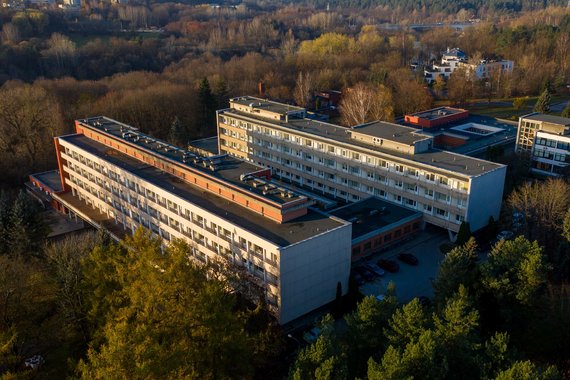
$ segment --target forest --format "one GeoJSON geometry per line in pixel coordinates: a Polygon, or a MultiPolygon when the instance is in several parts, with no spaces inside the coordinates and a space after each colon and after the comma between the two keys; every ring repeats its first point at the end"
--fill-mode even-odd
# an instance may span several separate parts
{"type": "MultiPolygon", "coordinates": [[[[0,8],[0,189],[0,379],[53,378],[348,379],[357,378],[386,379],[570,379],[570,285],[570,199],[567,179],[529,183],[523,166],[511,161],[504,215],[520,210],[530,218],[519,238],[494,245],[486,262],[477,261],[478,243],[467,238],[448,253],[434,282],[435,300],[432,306],[421,305],[418,300],[400,304],[393,286],[381,300],[360,297],[354,288],[343,304],[348,313],[335,312],[317,322],[322,332],[314,344],[300,346],[286,337],[261,303],[250,303],[242,295],[245,281],[221,262],[203,270],[188,264],[188,243],[176,242],[162,253],[159,241],[141,230],[122,243],[113,242],[103,233],[90,232],[58,241],[46,241],[49,230],[36,203],[18,190],[29,174],[55,168],[53,137],[73,132],[73,119],[104,115],[135,126],[147,133],[183,146],[193,139],[215,135],[215,110],[226,107],[229,97],[250,94],[311,107],[311,93],[318,90],[338,90],[346,94],[338,122],[348,126],[374,119],[388,120],[438,104],[468,106],[471,102],[498,100],[515,104],[533,101],[541,92],[566,97],[570,74],[570,12],[564,1],[446,1],[335,0],[310,2],[247,2],[216,7],[192,2],[132,2],[124,5],[87,0],[79,10],[0,8]],[[432,63],[448,46],[461,48],[474,60],[485,57],[514,60],[513,73],[481,82],[463,72],[429,87],[409,63],[432,63]],[[22,369],[22,360],[41,351],[47,361],[38,373],[22,369]],[[424,31],[409,27],[415,23],[443,23],[424,31]],[[454,22],[472,22],[472,26],[458,30],[445,25],[454,22]],[[346,332],[333,328],[335,319],[346,326],[346,332]]],[[[501,222],[490,225],[486,242],[496,234],[501,222]]]]}

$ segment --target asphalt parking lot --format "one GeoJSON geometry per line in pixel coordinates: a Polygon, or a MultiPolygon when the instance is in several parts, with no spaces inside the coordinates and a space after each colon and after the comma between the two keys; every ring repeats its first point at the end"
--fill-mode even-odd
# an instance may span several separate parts
{"type": "MultiPolygon", "coordinates": [[[[397,273],[391,273],[387,272],[381,277],[377,278],[373,281],[366,283],[360,287],[360,291],[365,295],[376,295],[384,293],[389,282],[394,282],[396,287],[396,294],[400,302],[405,303],[416,297],[421,296],[433,297],[432,280],[437,274],[439,266],[444,257],[439,248],[442,243],[449,242],[447,232],[435,230],[436,231],[423,231],[412,240],[405,242],[390,249],[372,256],[369,262],[375,263],[380,259],[391,259],[398,262],[400,269],[397,273]],[[397,255],[404,252],[411,253],[417,257],[419,262],[417,266],[411,266],[396,259],[397,255]]],[[[358,267],[367,261],[362,261],[352,265],[358,267]]]]}

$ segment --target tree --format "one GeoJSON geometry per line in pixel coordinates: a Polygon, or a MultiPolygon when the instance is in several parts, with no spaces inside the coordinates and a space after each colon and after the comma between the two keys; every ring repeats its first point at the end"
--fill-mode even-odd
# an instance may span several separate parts
{"type": "Polygon", "coordinates": [[[404,348],[412,342],[416,341],[423,331],[427,329],[429,324],[429,319],[426,312],[417,298],[415,298],[400,309],[396,310],[389,321],[389,326],[384,333],[391,345],[397,348],[404,348]]]}
{"type": "Polygon", "coordinates": [[[346,378],[347,374],[346,360],[334,331],[334,320],[330,314],[326,314],[319,323],[320,334],[315,342],[300,351],[291,369],[290,378],[295,380],[314,379],[342,379],[346,378]]]}
{"type": "Polygon", "coordinates": [[[448,89],[448,98],[456,104],[465,104],[469,98],[473,96],[473,82],[471,77],[469,73],[463,68],[458,68],[453,72],[448,81],[447,87],[448,89]]]}
{"type": "Polygon", "coordinates": [[[474,375],[478,368],[478,364],[475,359],[473,353],[477,350],[479,342],[478,328],[479,312],[474,309],[466,287],[460,284],[458,291],[451,297],[447,301],[446,305],[441,314],[434,316],[434,328],[437,338],[438,343],[449,367],[449,371],[459,378],[465,379],[470,378],[478,378],[474,375]]]}
{"type": "Polygon", "coordinates": [[[446,360],[441,354],[436,335],[433,331],[428,329],[421,332],[417,339],[410,343],[403,349],[398,349],[391,346],[385,351],[380,363],[377,363],[374,359],[370,358],[368,366],[368,379],[373,380],[391,380],[423,378],[428,379],[440,379],[444,378],[448,371],[446,360]]]}
{"type": "Polygon", "coordinates": [[[62,75],[75,66],[76,58],[76,46],[69,38],[59,33],[53,33],[49,40],[47,42],[48,48],[42,51],[42,54],[47,61],[47,70],[54,75],[62,75]]]}
{"type": "Polygon", "coordinates": [[[570,118],[570,101],[569,101],[564,109],[561,114],[562,117],[570,118]]]}
{"type": "Polygon", "coordinates": [[[7,229],[8,244],[7,245],[10,253],[16,255],[33,254],[37,255],[44,238],[48,235],[49,228],[39,214],[40,209],[37,202],[31,199],[24,191],[20,191],[13,203],[10,212],[10,217],[7,229]]]}
{"type": "Polygon", "coordinates": [[[438,97],[442,97],[447,84],[445,79],[443,76],[439,75],[435,78],[435,80],[433,84],[433,88],[438,97]]]}
{"type": "Polygon", "coordinates": [[[456,242],[454,242],[458,245],[462,245],[466,243],[467,243],[471,236],[470,224],[467,222],[463,221],[460,226],[458,233],[456,237],[456,242]]]}
{"type": "Polygon", "coordinates": [[[208,79],[204,77],[199,85],[198,94],[198,98],[200,107],[199,122],[200,123],[199,127],[204,131],[211,131],[215,123],[216,99],[212,93],[208,79]]]}
{"type": "Polygon", "coordinates": [[[544,113],[548,113],[550,110],[551,95],[549,89],[547,88],[546,87],[537,100],[537,101],[534,107],[534,111],[537,112],[544,113]]]}
{"type": "Polygon", "coordinates": [[[3,147],[0,151],[0,170],[3,174],[5,182],[19,180],[35,170],[47,169],[54,162],[53,145],[53,137],[60,134],[64,130],[58,105],[51,95],[39,86],[25,85],[18,85],[10,86],[4,85],[0,90],[0,143],[3,147]]]}
{"type": "Polygon", "coordinates": [[[107,316],[102,334],[104,343],[99,347],[91,346],[86,361],[80,364],[79,368],[83,378],[133,377],[140,378],[182,378],[186,377],[208,379],[248,377],[252,375],[250,342],[245,331],[245,321],[239,313],[235,313],[236,296],[227,292],[227,286],[223,281],[208,279],[206,271],[194,265],[189,259],[190,247],[183,241],[174,241],[163,253],[160,248],[160,241],[151,237],[150,233],[139,229],[132,238],[127,238],[124,243],[128,246],[127,259],[117,266],[117,275],[122,288],[123,303],[107,316]]]}
{"type": "Polygon", "coordinates": [[[564,218],[570,206],[570,198],[568,194],[570,191],[570,186],[562,179],[548,179],[547,181],[541,182],[528,182],[520,186],[509,195],[507,202],[513,212],[520,212],[524,214],[525,220],[525,234],[529,240],[537,239],[540,243],[548,248],[547,252],[551,252],[562,228],[564,218]]]}
{"type": "Polygon", "coordinates": [[[169,136],[169,140],[172,144],[186,149],[188,141],[187,140],[185,131],[182,125],[178,116],[175,116],[170,129],[169,136]]]}
{"type": "Polygon", "coordinates": [[[522,109],[525,104],[526,100],[526,98],[522,97],[518,97],[514,99],[513,104],[513,108],[518,111],[522,109]]]}
{"type": "Polygon", "coordinates": [[[387,87],[380,85],[374,87],[360,83],[355,86],[346,90],[340,104],[340,110],[342,123],[347,126],[359,125],[370,121],[381,120],[392,121],[394,116],[393,104],[391,91],[387,87]]]}
{"type": "Polygon", "coordinates": [[[312,97],[312,93],[314,89],[314,86],[311,74],[308,72],[299,72],[297,78],[295,87],[293,95],[295,101],[298,106],[305,108],[309,106],[312,97]]]}
{"type": "Polygon", "coordinates": [[[459,290],[460,285],[465,285],[468,289],[472,289],[477,282],[480,274],[477,263],[476,241],[472,237],[465,245],[454,248],[446,255],[440,266],[437,276],[433,282],[433,286],[436,302],[440,306],[445,304],[446,300],[459,290]]]}
{"type": "Polygon", "coordinates": [[[82,262],[90,253],[96,245],[102,243],[101,237],[92,231],[78,235],[71,235],[62,240],[51,243],[45,247],[44,254],[57,286],[56,297],[59,312],[65,326],[66,335],[71,336],[78,335],[87,344],[89,337],[89,327],[87,321],[87,313],[86,300],[88,296],[82,286],[84,279],[82,262]]]}
{"type": "Polygon", "coordinates": [[[499,241],[491,250],[488,261],[481,265],[482,276],[484,286],[496,296],[502,303],[512,303],[524,305],[532,305],[537,303],[539,291],[546,285],[547,274],[549,269],[542,254],[542,250],[536,241],[532,243],[520,236],[511,241],[499,241]]]}
{"type": "Polygon", "coordinates": [[[517,361],[509,368],[498,373],[494,380],[561,380],[564,378],[555,367],[551,366],[544,369],[537,368],[537,366],[530,361],[517,361]]]}
{"type": "Polygon", "coordinates": [[[365,297],[357,306],[356,311],[346,317],[347,331],[347,344],[349,373],[351,378],[363,376],[366,372],[367,360],[370,355],[385,348],[386,339],[383,333],[384,329],[388,327],[388,323],[397,305],[396,297],[392,295],[388,295],[381,301],[377,300],[374,296],[365,297]]]}

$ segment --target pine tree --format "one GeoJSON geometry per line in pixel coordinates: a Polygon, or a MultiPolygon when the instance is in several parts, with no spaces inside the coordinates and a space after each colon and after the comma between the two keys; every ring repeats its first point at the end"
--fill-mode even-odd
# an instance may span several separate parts
{"type": "Polygon", "coordinates": [[[219,109],[228,108],[228,97],[229,99],[227,83],[224,78],[221,77],[214,81],[212,88],[212,92],[215,97],[216,101],[216,108],[219,109]]]}
{"type": "Polygon", "coordinates": [[[169,141],[173,144],[185,148],[187,147],[187,137],[184,128],[179,119],[176,115],[170,127],[169,136],[169,141]]]}
{"type": "Polygon", "coordinates": [[[547,87],[542,93],[538,99],[534,107],[534,112],[546,113],[550,111],[551,94],[550,93],[547,87]]]}
{"type": "Polygon", "coordinates": [[[199,125],[203,132],[209,132],[214,129],[215,123],[216,99],[213,94],[208,80],[205,76],[200,83],[199,88],[199,95],[198,93],[200,108],[199,121],[199,125]]]}
{"type": "Polygon", "coordinates": [[[456,239],[456,244],[459,246],[464,245],[468,241],[471,236],[470,225],[468,222],[463,221],[460,226],[456,239]]]}

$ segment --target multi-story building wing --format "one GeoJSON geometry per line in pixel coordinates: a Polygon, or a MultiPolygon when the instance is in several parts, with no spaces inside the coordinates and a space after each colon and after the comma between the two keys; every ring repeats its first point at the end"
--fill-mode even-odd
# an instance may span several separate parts
{"type": "Polygon", "coordinates": [[[271,183],[269,170],[225,156],[202,157],[139,133],[136,129],[106,118],[94,118],[75,122],[78,134],[55,138],[58,161],[64,192],[51,195],[70,213],[75,214],[97,227],[104,227],[119,236],[142,225],[167,242],[177,237],[191,242],[193,259],[199,263],[222,258],[242,268],[251,280],[264,290],[267,302],[283,324],[335,299],[338,282],[347,292],[351,249],[351,223],[326,215],[309,208],[311,202],[306,198],[271,183]]]}
{"type": "Polygon", "coordinates": [[[525,155],[529,157],[532,171],[541,174],[556,176],[561,174],[570,162],[570,118],[566,118],[558,116],[533,113],[519,118],[517,135],[516,152],[525,155]]]}
{"type": "Polygon", "coordinates": [[[347,128],[306,118],[305,109],[251,97],[238,97],[230,100],[230,108],[218,111],[219,151],[271,168],[276,176],[319,193],[351,202],[373,195],[424,213],[424,221],[446,228],[451,232],[457,232],[462,221],[469,222],[474,231],[488,224],[489,217],[499,218],[506,166],[440,150],[433,149],[433,137],[421,133],[416,129],[390,123],[378,122],[347,128]]]}

